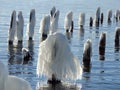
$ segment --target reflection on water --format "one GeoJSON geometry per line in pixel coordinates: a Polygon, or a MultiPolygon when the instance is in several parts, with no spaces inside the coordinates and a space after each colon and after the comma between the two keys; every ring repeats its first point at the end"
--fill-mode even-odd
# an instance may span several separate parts
{"type": "Polygon", "coordinates": [[[34,41],[32,40],[28,40],[27,43],[27,47],[31,54],[32,56],[34,53],[34,41]]]}
{"type": "Polygon", "coordinates": [[[115,60],[118,61],[120,60],[120,54],[117,50],[117,52],[115,52],[115,60]]]}
{"type": "MultiPolygon", "coordinates": [[[[27,64],[32,62],[28,60],[24,61],[23,58],[22,52],[23,44],[21,43],[16,44],[18,45],[8,45],[9,58],[8,63],[9,64],[13,65],[14,64],[27,64]]],[[[30,52],[32,56],[34,53],[33,51],[35,50],[33,50],[34,42],[33,40],[28,40],[27,43],[27,45],[26,49],[27,47],[30,52]]]]}
{"type": "Polygon", "coordinates": [[[15,64],[21,64],[22,62],[22,47],[23,47],[22,43],[18,43],[18,44],[14,46],[15,45],[8,45],[9,58],[8,63],[8,64],[12,64],[10,65],[15,64]]]}
{"type": "Polygon", "coordinates": [[[80,38],[82,41],[84,38],[84,30],[85,29],[81,28],[78,30],[80,38]]]}
{"type": "MultiPolygon", "coordinates": [[[[23,44],[21,43],[16,44],[18,45],[8,45],[9,58],[8,62],[9,66],[8,69],[9,67],[9,73],[12,74],[16,74],[14,75],[22,74],[20,75],[25,74],[33,74],[33,68],[30,66],[34,65],[32,63],[33,60],[27,61],[27,62],[23,60],[22,50],[23,46],[23,44]]],[[[27,47],[33,56],[34,53],[33,50],[34,42],[31,40],[29,40],[27,46],[27,47]]]]}
{"type": "Polygon", "coordinates": [[[67,83],[58,84],[54,86],[46,84],[47,85],[44,85],[40,86],[38,81],[37,85],[37,89],[35,90],[82,90],[82,85],[80,83],[79,85],[67,83]]]}
{"type": "Polygon", "coordinates": [[[34,52],[34,47],[33,49],[34,45],[34,41],[32,40],[28,40],[27,42],[27,46],[26,47],[28,50],[31,56],[31,57],[27,59],[29,60],[24,60],[23,58],[23,64],[32,64],[32,61],[35,59],[33,58],[34,52]]]}
{"type": "Polygon", "coordinates": [[[69,40],[70,42],[71,38],[73,38],[73,32],[66,32],[65,34],[68,40],[69,40]]]}
{"type": "Polygon", "coordinates": [[[100,61],[100,73],[104,73],[104,61],[100,61]]]}

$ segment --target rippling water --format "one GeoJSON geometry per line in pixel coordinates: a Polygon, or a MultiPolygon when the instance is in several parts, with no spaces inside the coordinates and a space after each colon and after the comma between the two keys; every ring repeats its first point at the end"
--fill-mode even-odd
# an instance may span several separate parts
{"type": "Polygon", "coordinates": [[[60,9],[59,27],[59,31],[63,33],[65,33],[63,26],[64,26],[64,18],[66,14],[69,10],[73,10],[74,24],[74,30],[73,37],[70,42],[71,49],[74,54],[79,58],[81,63],[83,48],[84,43],[89,37],[92,41],[92,65],[91,72],[89,73],[84,73],[83,76],[82,80],[78,80],[74,82],[71,83],[75,83],[83,89],[80,90],[120,90],[120,54],[119,52],[115,53],[114,48],[114,42],[115,28],[116,26],[120,26],[120,21],[116,23],[112,19],[112,21],[111,25],[108,25],[106,19],[108,9],[112,9],[114,15],[115,11],[115,10],[120,9],[120,1],[118,0],[104,0],[106,1],[100,0],[71,0],[73,1],[67,0],[37,0],[18,0],[0,0],[0,59],[4,64],[8,65],[9,71],[9,73],[16,76],[21,77],[29,81],[32,86],[33,90],[35,90],[38,82],[42,83],[46,80],[45,79],[39,80],[36,75],[36,64],[38,56],[38,51],[40,40],[41,34],[37,32],[39,32],[39,27],[40,21],[43,15],[48,14],[50,10],[54,5],[59,11],[60,9]],[[27,41],[26,34],[24,34],[24,41],[22,46],[15,46],[17,47],[8,46],[7,40],[8,36],[8,31],[10,23],[10,19],[12,11],[16,9],[17,12],[21,10],[23,13],[23,15],[25,23],[24,29],[24,33],[26,33],[26,24],[28,23],[30,10],[34,8],[36,11],[36,24],[34,37],[34,41],[27,41]],[[99,5],[101,8],[101,10],[104,14],[104,20],[103,25],[102,25],[98,28],[93,27],[90,30],[89,25],[89,17],[91,16],[95,16],[96,9],[99,5]],[[98,49],[99,38],[102,31],[106,32],[107,38],[106,43],[105,61],[101,61],[99,60],[98,49]],[[23,46],[29,48],[33,55],[33,58],[31,62],[22,64],[22,54],[21,50],[23,46]],[[80,12],[85,12],[86,16],[85,28],[85,32],[82,36],[79,34],[78,17],[80,12]]]}

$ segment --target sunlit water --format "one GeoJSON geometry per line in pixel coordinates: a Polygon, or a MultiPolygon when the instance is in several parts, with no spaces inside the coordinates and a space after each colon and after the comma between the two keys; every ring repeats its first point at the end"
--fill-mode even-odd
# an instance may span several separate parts
{"type": "Polygon", "coordinates": [[[118,0],[71,0],[73,1],[67,0],[23,0],[0,0],[0,59],[4,64],[8,65],[9,71],[9,73],[16,76],[21,77],[29,81],[33,89],[34,90],[35,90],[38,82],[40,83],[40,84],[45,82],[44,78],[39,79],[36,75],[36,67],[38,56],[38,50],[40,42],[41,34],[37,32],[39,32],[40,21],[42,17],[46,14],[49,14],[50,10],[54,5],[59,11],[60,9],[59,27],[59,31],[63,33],[65,33],[64,26],[64,18],[66,14],[69,10],[73,10],[74,24],[74,30],[73,37],[70,41],[70,46],[73,53],[79,58],[81,63],[82,57],[83,47],[84,43],[88,38],[92,40],[92,65],[91,72],[89,73],[84,73],[83,76],[82,80],[77,80],[76,82],[72,82],[70,83],[75,83],[83,89],[81,90],[120,90],[120,54],[119,52],[115,53],[114,50],[114,42],[115,28],[116,26],[120,26],[120,22],[115,23],[112,19],[112,21],[111,25],[108,25],[106,19],[108,9],[112,9],[114,15],[115,11],[115,10],[120,9],[120,1],[118,0]],[[16,10],[17,12],[21,10],[23,13],[23,15],[25,23],[24,29],[24,33],[26,33],[26,24],[28,23],[30,10],[34,8],[36,11],[36,24],[34,37],[34,41],[32,42],[28,42],[27,39],[26,34],[24,34],[24,39],[23,46],[21,47],[9,47],[7,42],[9,25],[10,25],[10,20],[11,14],[13,10],[16,10]],[[96,9],[99,5],[101,8],[101,10],[104,14],[104,21],[102,26],[100,26],[97,30],[94,26],[91,30],[89,27],[89,17],[91,16],[95,16],[96,9]],[[98,49],[99,38],[102,31],[106,32],[107,38],[106,42],[105,61],[101,61],[99,60],[98,49]],[[22,64],[22,54],[21,49],[22,47],[26,47],[30,49],[33,55],[33,57],[32,61],[27,64],[22,64]],[[79,34],[78,17],[80,12],[85,12],[86,16],[85,28],[85,32],[82,36],[79,34]]]}

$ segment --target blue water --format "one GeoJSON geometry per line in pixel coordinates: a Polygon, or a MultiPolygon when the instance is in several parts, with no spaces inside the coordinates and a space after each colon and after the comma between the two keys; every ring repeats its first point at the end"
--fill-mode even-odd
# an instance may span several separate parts
{"type": "Polygon", "coordinates": [[[88,38],[92,40],[92,65],[91,72],[89,73],[83,73],[83,77],[82,80],[78,80],[77,79],[76,84],[81,87],[81,90],[120,90],[120,52],[115,53],[114,50],[114,42],[115,28],[116,26],[120,26],[120,21],[116,23],[112,19],[112,21],[111,25],[108,25],[106,20],[107,14],[108,9],[112,9],[114,15],[115,11],[115,10],[120,9],[120,0],[71,0],[73,1],[67,0],[37,0],[7,0],[0,0],[0,59],[4,64],[8,65],[9,71],[10,74],[13,75],[24,78],[24,79],[29,81],[33,89],[34,90],[36,90],[36,86],[38,82],[43,83],[37,78],[36,73],[36,67],[38,56],[38,50],[40,42],[41,34],[37,32],[39,32],[40,21],[43,16],[47,14],[49,14],[51,8],[54,6],[60,11],[59,24],[59,31],[63,33],[65,33],[64,26],[64,18],[67,12],[71,10],[73,11],[74,26],[74,30],[73,37],[70,42],[70,46],[73,53],[79,58],[81,63],[82,57],[83,47],[84,43],[88,38]],[[35,28],[34,41],[28,43],[26,36],[26,34],[24,34],[24,38],[23,47],[28,47],[31,51],[33,55],[33,57],[32,61],[27,64],[22,65],[21,63],[22,57],[21,48],[11,47],[9,48],[7,43],[9,24],[10,26],[10,20],[11,14],[13,10],[16,10],[17,12],[21,10],[23,13],[23,15],[25,23],[24,29],[24,33],[26,33],[26,24],[28,23],[30,10],[34,8],[36,11],[36,24],[35,28]],[[95,16],[96,9],[99,5],[101,8],[101,12],[103,12],[105,17],[104,16],[104,21],[102,26],[100,26],[97,30],[94,26],[91,30],[89,27],[89,17],[91,16],[95,16]],[[106,38],[106,44],[105,59],[106,60],[102,61],[99,60],[98,49],[99,38],[102,31],[106,32],[107,37],[106,38]],[[85,12],[86,16],[85,28],[85,32],[83,36],[82,37],[79,33],[78,18],[80,12],[85,12]]]}

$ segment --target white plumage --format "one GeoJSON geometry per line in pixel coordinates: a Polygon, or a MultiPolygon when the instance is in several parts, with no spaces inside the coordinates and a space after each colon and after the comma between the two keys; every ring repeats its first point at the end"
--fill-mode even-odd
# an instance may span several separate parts
{"type": "Polygon", "coordinates": [[[78,22],[79,26],[84,26],[85,22],[85,13],[80,13],[78,22]]]}
{"type": "Polygon", "coordinates": [[[59,17],[59,13],[60,13],[58,9],[55,13],[50,25],[50,34],[54,33],[54,32],[58,31],[58,25],[59,17]]]}
{"type": "Polygon", "coordinates": [[[21,78],[19,78],[15,76],[8,75],[8,70],[5,65],[1,62],[0,63],[0,90],[32,90],[31,86],[30,86],[29,82],[28,82],[25,80],[21,78]]]}
{"type": "Polygon", "coordinates": [[[18,14],[18,18],[17,29],[17,37],[18,41],[22,41],[23,39],[23,35],[24,25],[24,21],[23,16],[21,10],[18,14]]]}
{"type": "Polygon", "coordinates": [[[65,19],[65,21],[64,26],[65,30],[70,30],[72,21],[73,19],[73,13],[74,12],[70,11],[66,14],[65,19]]]}
{"type": "Polygon", "coordinates": [[[50,24],[50,15],[47,15],[43,17],[40,23],[40,27],[39,32],[42,34],[48,35],[49,34],[50,24]]]}
{"type": "Polygon", "coordinates": [[[38,76],[42,75],[46,75],[49,79],[52,75],[52,74],[56,75],[56,78],[61,80],[65,79],[69,79],[74,80],[79,79],[81,78],[82,70],[80,63],[77,57],[73,55],[73,54],[70,49],[68,42],[68,41],[64,35],[60,33],[55,33],[51,35],[45,40],[46,41],[41,42],[39,49],[38,59],[37,66],[37,74],[38,76]]]}
{"type": "Polygon", "coordinates": [[[8,36],[8,40],[10,41],[14,41],[16,29],[17,24],[16,21],[16,13],[15,9],[12,13],[11,18],[10,27],[8,33],[9,33],[8,36]]]}
{"type": "Polygon", "coordinates": [[[27,25],[27,34],[29,38],[33,38],[35,25],[36,21],[35,13],[35,9],[32,9],[30,13],[30,17],[29,22],[27,25]]]}

